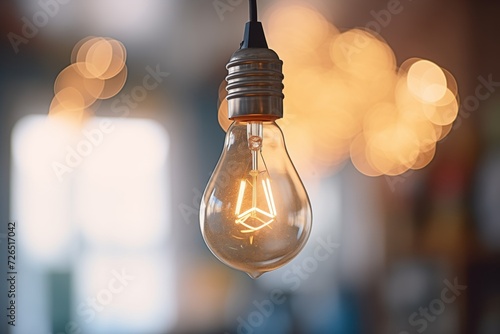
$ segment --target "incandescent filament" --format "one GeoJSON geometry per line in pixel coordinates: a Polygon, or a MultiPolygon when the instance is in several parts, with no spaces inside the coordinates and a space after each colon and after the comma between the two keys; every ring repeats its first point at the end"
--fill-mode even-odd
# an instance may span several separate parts
{"type": "Polygon", "coordinates": [[[248,138],[249,148],[252,154],[252,167],[248,178],[241,180],[235,210],[235,224],[241,225],[240,233],[248,234],[250,244],[253,244],[254,233],[265,228],[272,228],[271,224],[276,221],[276,217],[277,213],[270,180],[266,169],[259,171],[258,164],[258,156],[262,146],[261,128],[262,124],[249,124],[248,133],[248,138]],[[266,200],[265,203],[259,202],[258,197],[263,192],[266,200]],[[248,206],[248,196],[251,190],[251,207],[245,210],[248,206]],[[265,177],[259,178],[260,173],[265,177]],[[263,191],[259,192],[261,186],[263,191]]]}

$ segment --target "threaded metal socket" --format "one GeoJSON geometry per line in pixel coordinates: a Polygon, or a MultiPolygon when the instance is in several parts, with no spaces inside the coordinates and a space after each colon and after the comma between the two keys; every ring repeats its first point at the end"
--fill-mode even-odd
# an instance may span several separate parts
{"type": "Polygon", "coordinates": [[[227,66],[228,74],[226,78],[227,83],[228,119],[247,121],[253,120],[266,121],[272,121],[283,117],[283,78],[282,67],[283,63],[274,51],[266,48],[245,48],[237,51],[233,54],[227,66]]]}

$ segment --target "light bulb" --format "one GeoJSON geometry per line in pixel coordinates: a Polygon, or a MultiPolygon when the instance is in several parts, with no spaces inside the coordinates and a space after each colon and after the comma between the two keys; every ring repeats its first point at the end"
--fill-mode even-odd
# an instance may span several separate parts
{"type": "MultiPolygon", "coordinates": [[[[217,258],[230,267],[246,272],[253,278],[283,266],[294,258],[304,246],[310,234],[312,223],[312,213],[307,193],[299,177],[287,152],[282,132],[275,121],[283,116],[283,84],[282,63],[275,52],[267,48],[267,44],[256,47],[250,45],[244,46],[234,53],[228,65],[227,87],[228,115],[233,122],[227,132],[221,157],[209,181],[203,196],[200,208],[200,224],[203,237],[208,247],[217,258]]],[[[247,33],[256,27],[247,27],[247,33]]],[[[251,35],[250,42],[245,44],[253,44],[251,35]]]]}
{"type": "Polygon", "coordinates": [[[242,122],[236,121],[230,127],[226,136],[223,152],[205,191],[201,206],[201,228],[204,239],[211,251],[224,263],[236,269],[244,271],[254,278],[259,277],[262,273],[276,269],[287,263],[297,255],[307,241],[311,228],[312,215],[307,193],[287,153],[282,133],[276,122],[242,122]]]}

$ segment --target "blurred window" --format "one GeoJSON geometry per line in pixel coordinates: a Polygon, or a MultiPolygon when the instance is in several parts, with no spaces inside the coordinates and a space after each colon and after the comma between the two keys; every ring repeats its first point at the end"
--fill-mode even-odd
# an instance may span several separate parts
{"type": "Polygon", "coordinates": [[[174,266],[171,243],[169,193],[171,184],[168,172],[168,136],[164,129],[153,121],[137,119],[91,118],[82,129],[48,120],[42,116],[28,116],[19,121],[12,134],[12,180],[11,184],[12,218],[17,224],[17,242],[20,261],[18,267],[18,322],[13,333],[81,333],[126,333],[159,333],[169,331],[175,320],[174,266]]]}

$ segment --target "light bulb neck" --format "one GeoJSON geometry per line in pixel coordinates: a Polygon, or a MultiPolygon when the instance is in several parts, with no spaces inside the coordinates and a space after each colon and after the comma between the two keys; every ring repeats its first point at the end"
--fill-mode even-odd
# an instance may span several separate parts
{"type": "Polygon", "coordinates": [[[266,48],[243,48],[236,51],[232,56],[226,67],[228,71],[228,76],[226,77],[227,85],[228,117],[233,120],[246,121],[272,121],[283,117],[283,78],[284,78],[282,70],[283,63],[278,56],[273,50],[266,48]]]}

